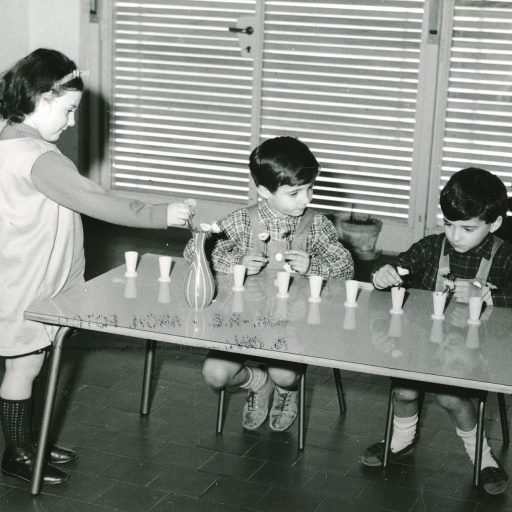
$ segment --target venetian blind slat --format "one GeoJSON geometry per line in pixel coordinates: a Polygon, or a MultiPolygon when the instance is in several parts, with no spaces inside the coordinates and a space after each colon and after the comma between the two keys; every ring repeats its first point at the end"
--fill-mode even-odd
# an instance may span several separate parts
{"type": "MultiPolygon", "coordinates": [[[[451,47],[448,93],[439,189],[443,187],[454,172],[466,167],[481,167],[497,174],[509,187],[512,182],[512,125],[510,121],[512,117],[512,6],[510,2],[496,1],[492,2],[457,0],[455,6],[452,48],[451,47]]],[[[442,215],[438,210],[438,222],[442,215]]]]}
{"type": "Polygon", "coordinates": [[[319,160],[322,170],[315,188],[313,203],[318,208],[342,211],[354,210],[405,221],[408,217],[414,129],[423,9],[423,2],[411,0],[392,2],[350,2],[278,1],[268,0],[266,6],[263,69],[261,134],[263,139],[285,133],[299,137],[309,145],[319,160]]]}
{"type": "Polygon", "coordinates": [[[239,16],[254,14],[255,0],[227,1],[187,0],[140,2],[115,0],[114,5],[113,28],[113,77],[111,129],[112,173],[112,188],[240,202],[247,201],[249,189],[247,159],[250,149],[252,86],[252,60],[242,56],[236,36],[228,31],[229,26],[236,26],[239,16]]]}

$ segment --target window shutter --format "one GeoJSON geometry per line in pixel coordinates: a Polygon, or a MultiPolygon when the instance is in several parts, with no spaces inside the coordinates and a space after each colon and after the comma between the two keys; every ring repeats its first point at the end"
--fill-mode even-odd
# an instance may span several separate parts
{"type": "MultiPolygon", "coordinates": [[[[439,193],[453,173],[465,167],[480,167],[499,175],[510,192],[512,181],[512,4],[509,0],[487,1],[456,0],[453,18],[453,28],[444,129],[442,136],[441,170],[436,205],[439,198],[439,193]]],[[[436,225],[440,226],[442,217],[438,207],[436,225]]]]}
{"type": "Polygon", "coordinates": [[[297,136],[309,145],[321,163],[322,171],[315,187],[313,205],[328,210],[348,211],[355,204],[355,211],[370,213],[404,222],[408,219],[422,23],[424,2],[415,0],[363,1],[288,1],[266,0],[265,7],[261,125],[261,139],[287,134],[297,136]]]}
{"type": "Polygon", "coordinates": [[[252,60],[241,54],[236,34],[228,32],[240,16],[254,14],[255,0],[218,1],[206,0],[184,0],[140,2],[115,0],[114,4],[113,27],[113,79],[110,139],[112,166],[112,189],[129,190],[244,202],[248,200],[249,180],[247,161],[250,150],[252,83],[252,60]]]}

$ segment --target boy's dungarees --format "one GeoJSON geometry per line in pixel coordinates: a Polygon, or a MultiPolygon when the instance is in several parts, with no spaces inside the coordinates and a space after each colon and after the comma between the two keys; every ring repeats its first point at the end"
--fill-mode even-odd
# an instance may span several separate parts
{"type": "Polygon", "coordinates": [[[251,225],[251,244],[248,251],[252,254],[266,255],[268,259],[268,263],[265,269],[278,271],[282,270],[285,263],[284,254],[286,250],[292,249],[305,251],[307,239],[312,224],[315,216],[315,211],[311,209],[306,209],[297,227],[296,231],[290,234],[287,240],[269,240],[265,243],[259,239],[258,235],[262,233],[268,233],[266,226],[261,221],[258,214],[258,205],[256,204],[247,208],[251,225]],[[282,256],[281,260],[279,255],[282,256]]]}
{"type": "MultiPolygon", "coordinates": [[[[491,255],[489,259],[482,258],[476,275],[473,279],[465,279],[457,278],[458,281],[479,282],[482,288],[487,284],[488,277],[494,256],[503,242],[500,238],[493,235],[493,245],[491,251],[491,255]]],[[[445,254],[445,248],[446,238],[444,238],[442,243],[437,276],[435,291],[443,291],[446,287],[445,282],[447,278],[442,275],[450,272],[449,254],[445,254]]],[[[479,289],[478,293],[480,293],[481,289],[479,289]]]]}

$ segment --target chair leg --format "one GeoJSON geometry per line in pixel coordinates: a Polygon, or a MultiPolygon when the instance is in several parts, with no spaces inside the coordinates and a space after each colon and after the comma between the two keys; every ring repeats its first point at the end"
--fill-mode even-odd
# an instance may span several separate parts
{"type": "Polygon", "coordinates": [[[487,393],[483,393],[478,399],[477,427],[476,445],[475,454],[474,470],[474,474],[473,483],[476,488],[479,484],[480,472],[481,466],[484,431],[485,405],[487,393]]]}
{"type": "Polygon", "coordinates": [[[391,384],[390,388],[387,414],[385,435],[384,446],[383,463],[383,467],[386,468],[388,464],[391,444],[392,435],[393,417],[393,385],[391,384]]]}
{"type": "Polygon", "coordinates": [[[217,412],[216,433],[218,435],[222,434],[224,415],[225,393],[225,388],[223,388],[219,390],[218,410],[217,412]]]}
{"type": "Polygon", "coordinates": [[[150,411],[150,395],[154,368],[154,364],[156,349],[156,340],[146,340],[146,351],[144,369],[142,392],[140,408],[140,415],[148,415],[150,411]]]}
{"type": "Polygon", "coordinates": [[[338,369],[333,369],[334,376],[336,387],[338,402],[339,403],[340,415],[343,415],[346,411],[346,406],[343,389],[342,382],[341,371],[338,369]]]}
{"type": "Polygon", "coordinates": [[[510,442],[509,429],[507,413],[506,398],[502,392],[497,394],[498,399],[500,418],[502,433],[502,442],[503,446],[508,446],[510,442]]]}
{"type": "Polygon", "coordinates": [[[305,373],[307,372],[304,371],[301,376],[299,382],[299,407],[298,430],[298,447],[299,451],[304,451],[305,439],[305,379],[306,381],[305,373]]]}

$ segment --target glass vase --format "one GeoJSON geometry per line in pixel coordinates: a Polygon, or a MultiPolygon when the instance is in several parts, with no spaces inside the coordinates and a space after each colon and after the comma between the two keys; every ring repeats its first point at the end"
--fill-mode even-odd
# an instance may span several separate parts
{"type": "Polygon", "coordinates": [[[198,310],[208,307],[211,303],[214,297],[215,291],[215,282],[211,270],[209,262],[206,257],[205,248],[205,242],[207,233],[199,231],[194,233],[193,237],[194,241],[195,256],[186,274],[184,282],[184,291],[185,299],[191,308],[198,310]]]}

